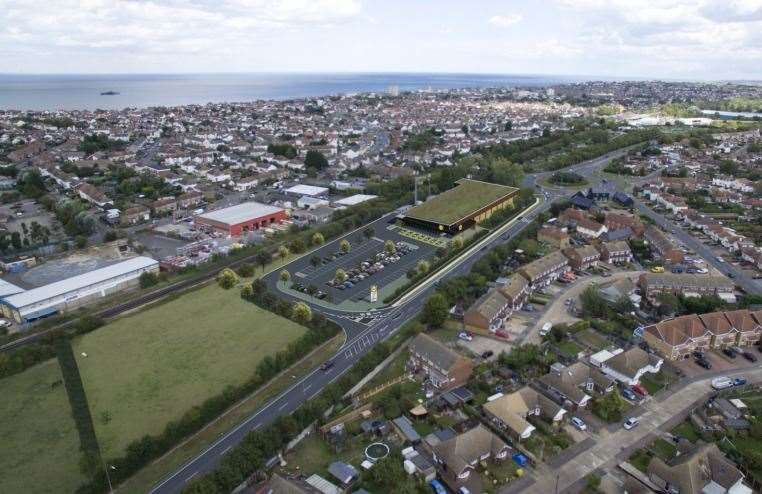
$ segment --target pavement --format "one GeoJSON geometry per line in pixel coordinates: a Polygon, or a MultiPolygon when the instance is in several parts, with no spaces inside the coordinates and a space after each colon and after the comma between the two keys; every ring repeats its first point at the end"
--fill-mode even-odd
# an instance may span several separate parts
{"type": "MultiPolygon", "coordinates": [[[[681,422],[689,411],[714,392],[709,383],[719,373],[713,373],[687,381],[662,392],[658,396],[632,411],[628,416],[637,416],[640,422],[640,426],[628,431],[621,427],[612,432],[602,434],[592,445],[588,439],[582,451],[575,451],[560,464],[552,459],[548,462],[538,465],[532,474],[534,481],[531,485],[522,485],[518,491],[511,484],[499,492],[503,494],[547,494],[557,492],[575,491],[578,484],[589,474],[599,469],[608,469],[626,459],[636,450],[641,448],[661,430],[669,430],[681,422]]],[[[752,383],[762,383],[762,367],[756,366],[755,368],[736,371],[724,374],[730,377],[744,376],[752,383]]]]}

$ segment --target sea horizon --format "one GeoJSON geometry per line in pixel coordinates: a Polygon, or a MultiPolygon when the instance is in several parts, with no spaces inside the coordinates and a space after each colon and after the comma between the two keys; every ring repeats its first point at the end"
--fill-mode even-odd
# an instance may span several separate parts
{"type": "Polygon", "coordinates": [[[23,74],[0,73],[0,109],[23,111],[68,111],[101,109],[108,110],[215,103],[238,103],[262,100],[285,100],[371,92],[380,93],[395,85],[401,91],[462,89],[466,88],[539,87],[558,84],[596,80],[619,80],[610,77],[565,75],[420,72],[221,72],[217,73],[71,74],[23,74]],[[119,94],[101,95],[105,92],[114,92],[119,94]]]}

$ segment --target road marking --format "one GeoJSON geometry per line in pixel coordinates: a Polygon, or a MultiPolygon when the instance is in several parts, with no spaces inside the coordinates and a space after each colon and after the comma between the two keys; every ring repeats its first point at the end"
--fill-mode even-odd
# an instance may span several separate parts
{"type": "Polygon", "coordinates": [[[188,477],[185,480],[186,484],[188,482],[194,477],[198,474],[198,471],[195,471],[188,477]]]}
{"type": "Polygon", "coordinates": [[[311,383],[309,384],[308,385],[304,387],[304,391],[306,392],[312,385],[311,383]]]}
{"type": "Polygon", "coordinates": [[[232,445],[227,446],[223,451],[222,449],[221,455],[223,455],[232,448],[232,445]]]}
{"type": "Polygon", "coordinates": [[[288,406],[288,402],[286,402],[277,409],[280,411],[281,411],[288,406]]]}

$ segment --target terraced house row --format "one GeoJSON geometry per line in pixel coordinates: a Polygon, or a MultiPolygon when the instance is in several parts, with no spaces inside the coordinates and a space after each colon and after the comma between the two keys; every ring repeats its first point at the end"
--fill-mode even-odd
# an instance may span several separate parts
{"type": "Polygon", "coordinates": [[[514,311],[520,310],[533,291],[546,287],[571,270],[585,270],[597,266],[599,262],[614,264],[626,263],[632,260],[632,254],[627,243],[623,241],[615,241],[577,247],[570,247],[552,252],[519,268],[516,273],[504,280],[477,300],[464,314],[464,324],[470,330],[495,332],[503,327],[504,321],[509,318],[514,311]]]}
{"type": "Polygon", "coordinates": [[[759,342],[762,331],[762,310],[752,311],[743,309],[733,311],[708,313],[699,315],[693,314],[662,321],[645,328],[643,338],[650,346],[665,358],[673,360],[689,358],[694,351],[706,351],[712,349],[720,349],[732,346],[749,346],[759,342]]]}

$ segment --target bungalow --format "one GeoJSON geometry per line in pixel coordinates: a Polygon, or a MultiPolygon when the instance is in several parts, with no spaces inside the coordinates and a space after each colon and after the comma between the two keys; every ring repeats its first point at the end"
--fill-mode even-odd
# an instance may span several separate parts
{"type": "Polygon", "coordinates": [[[638,384],[641,377],[647,373],[658,373],[663,363],[663,359],[654,354],[650,354],[638,347],[633,347],[626,351],[623,351],[606,360],[602,363],[601,370],[603,373],[624,384],[630,386],[638,384]]]}
{"type": "Polygon", "coordinates": [[[658,353],[667,359],[674,360],[689,358],[693,351],[706,351],[710,348],[712,335],[698,316],[693,314],[662,321],[646,327],[643,333],[643,340],[658,353]]]}
{"type": "Polygon", "coordinates": [[[541,417],[554,425],[559,425],[562,421],[566,412],[564,408],[532,388],[525,386],[517,391],[500,397],[484,404],[482,408],[488,419],[496,426],[502,430],[506,431],[511,438],[518,441],[528,439],[536,428],[528,420],[529,416],[541,417]]]}
{"type": "Polygon", "coordinates": [[[408,366],[413,372],[422,374],[428,383],[441,390],[449,389],[466,384],[473,370],[473,365],[471,360],[455,352],[430,336],[423,334],[418,334],[409,346],[409,354],[408,366]]]}
{"type": "Polygon", "coordinates": [[[584,408],[591,398],[591,393],[606,394],[615,388],[615,380],[604,374],[600,370],[582,362],[577,362],[567,367],[560,364],[555,364],[549,373],[538,379],[538,385],[554,400],[561,401],[571,409],[584,408]]]}

